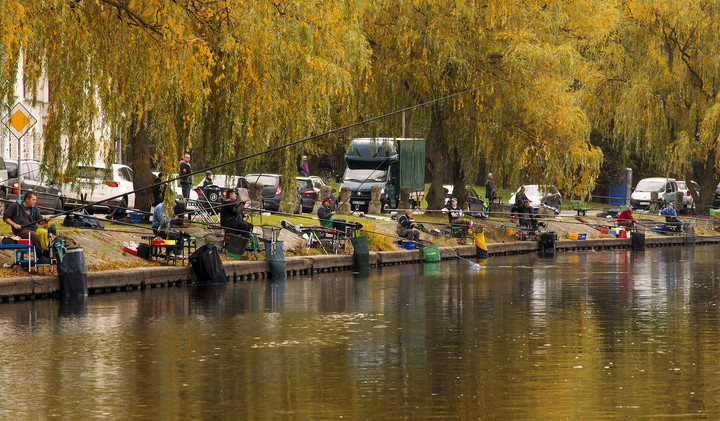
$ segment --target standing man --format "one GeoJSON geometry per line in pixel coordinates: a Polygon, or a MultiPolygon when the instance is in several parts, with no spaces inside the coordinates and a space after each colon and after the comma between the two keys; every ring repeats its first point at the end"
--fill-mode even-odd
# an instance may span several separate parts
{"type": "Polygon", "coordinates": [[[486,188],[485,197],[487,200],[488,205],[487,209],[489,213],[490,212],[492,203],[495,197],[495,193],[493,185],[493,174],[489,172],[488,177],[486,184],[486,188]]]}
{"type": "Polygon", "coordinates": [[[151,213],[154,212],[155,207],[162,203],[164,199],[164,195],[166,186],[166,184],[163,184],[163,180],[164,174],[160,171],[155,179],[154,179],[152,188],[153,198],[153,202],[151,208],[151,213]]]}
{"type": "Polygon", "coordinates": [[[192,172],[192,168],[190,164],[190,154],[185,152],[183,159],[179,162],[180,183],[182,191],[183,197],[187,200],[190,196],[190,192],[192,187],[193,179],[192,175],[190,175],[192,172]]]}
{"type": "Polygon", "coordinates": [[[31,191],[27,191],[24,195],[22,201],[18,200],[7,206],[3,215],[4,222],[11,226],[13,234],[22,238],[26,238],[30,235],[30,241],[35,248],[35,251],[39,257],[37,264],[46,264],[50,262],[48,256],[44,255],[49,251],[49,244],[47,230],[41,229],[38,234],[38,228],[36,224],[40,222],[46,223],[53,218],[51,216],[43,217],[40,213],[36,206],[37,198],[35,194],[31,191]],[[44,241],[41,241],[40,236],[44,237],[44,241]]]}
{"type": "Polygon", "coordinates": [[[462,209],[458,207],[457,202],[458,202],[457,198],[452,198],[448,204],[441,211],[448,214],[449,222],[451,224],[456,220],[462,217],[463,215],[462,209]]]}
{"type": "Polygon", "coordinates": [[[206,186],[214,184],[212,177],[212,171],[208,170],[206,172],[206,176],[203,181],[202,183],[202,187],[205,188],[206,186]]]}

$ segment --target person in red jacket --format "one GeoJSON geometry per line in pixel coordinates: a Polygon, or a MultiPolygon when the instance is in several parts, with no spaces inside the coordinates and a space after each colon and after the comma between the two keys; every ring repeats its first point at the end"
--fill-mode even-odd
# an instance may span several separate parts
{"type": "Polygon", "coordinates": [[[618,226],[631,227],[637,222],[632,215],[632,206],[628,205],[625,210],[620,213],[617,218],[617,222],[618,226]]]}

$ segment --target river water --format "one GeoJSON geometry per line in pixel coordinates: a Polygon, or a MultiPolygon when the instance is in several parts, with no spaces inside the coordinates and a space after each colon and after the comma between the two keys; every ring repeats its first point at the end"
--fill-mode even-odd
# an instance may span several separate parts
{"type": "Polygon", "coordinates": [[[348,272],[295,277],[283,282],[247,281],[220,287],[185,286],[89,296],[85,302],[62,303],[54,299],[0,304],[0,419],[281,419],[533,419],[720,418],[720,268],[718,247],[698,246],[648,249],[643,252],[619,251],[559,253],[554,257],[527,255],[490,258],[483,269],[473,270],[467,261],[383,267],[361,277],[348,272]]]}

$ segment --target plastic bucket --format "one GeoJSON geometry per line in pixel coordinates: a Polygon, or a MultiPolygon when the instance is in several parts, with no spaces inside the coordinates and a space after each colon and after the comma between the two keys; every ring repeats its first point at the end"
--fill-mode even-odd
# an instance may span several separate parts
{"type": "Polygon", "coordinates": [[[415,248],[415,242],[413,241],[403,240],[402,244],[403,248],[404,248],[408,250],[414,250],[415,248]]]}
{"type": "Polygon", "coordinates": [[[574,240],[578,240],[579,238],[579,233],[569,233],[569,239],[574,240]]]}
{"type": "Polygon", "coordinates": [[[143,220],[143,213],[139,212],[134,212],[130,213],[130,218],[131,222],[136,222],[136,223],[144,221],[143,220]]]}
{"type": "Polygon", "coordinates": [[[439,262],[441,259],[439,249],[440,248],[436,245],[431,245],[433,246],[428,246],[423,248],[423,252],[425,256],[425,261],[428,262],[439,262]]]}

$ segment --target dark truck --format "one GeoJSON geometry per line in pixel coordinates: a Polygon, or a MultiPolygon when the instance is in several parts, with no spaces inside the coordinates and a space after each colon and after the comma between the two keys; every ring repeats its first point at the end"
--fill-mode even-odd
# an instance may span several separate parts
{"type": "Polygon", "coordinates": [[[397,208],[399,199],[399,190],[401,186],[410,187],[410,200],[418,204],[424,192],[425,166],[425,139],[403,138],[356,138],[351,141],[345,160],[347,165],[341,185],[352,189],[350,204],[352,210],[367,212],[370,199],[370,193],[372,185],[378,185],[382,187],[381,196],[382,212],[397,208]]]}

